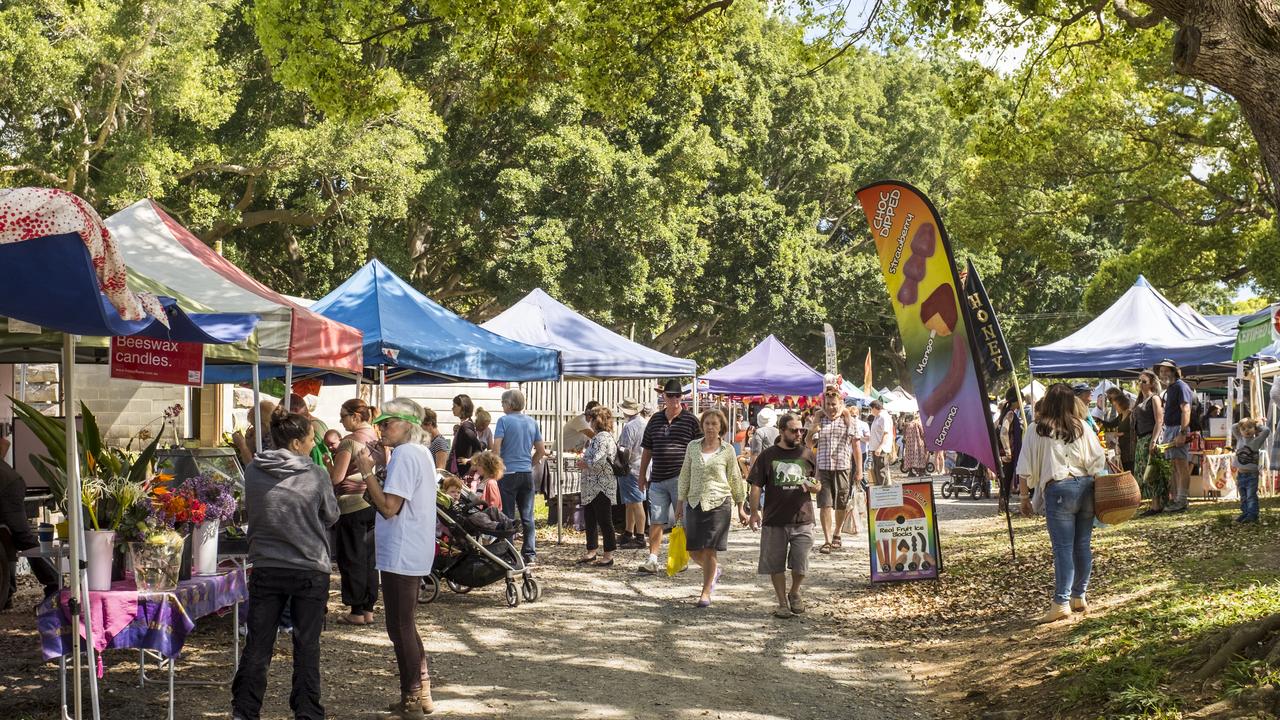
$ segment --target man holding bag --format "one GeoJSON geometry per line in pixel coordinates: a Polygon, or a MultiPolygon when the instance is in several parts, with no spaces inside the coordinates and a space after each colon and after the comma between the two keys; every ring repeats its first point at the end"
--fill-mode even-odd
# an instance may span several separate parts
{"type": "Polygon", "coordinates": [[[1161,443],[1168,446],[1165,454],[1172,466],[1172,487],[1173,499],[1165,508],[1165,512],[1179,512],[1187,510],[1190,479],[1190,456],[1189,439],[1193,394],[1189,385],[1181,379],[1181,371],[1173,360],[1165,359],[1155,364],[1154,368],[1166,387],[1163,405],[1164,410],[1161,443]]]}

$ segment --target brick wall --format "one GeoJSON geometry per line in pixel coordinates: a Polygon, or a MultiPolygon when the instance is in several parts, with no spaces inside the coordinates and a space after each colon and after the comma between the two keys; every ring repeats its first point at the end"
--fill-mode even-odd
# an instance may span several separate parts
{"type": "Polygon", "coordinates": [[[159,429],[164,410],[175,404],[186,404],[186,392],[183,387],[148,383],[110,378],[108,366],[77,365],[76,370],[76,402],[83,400],[97,419],[106,439],[114,444],[124,444],[146,426],[154,433],[159,429]]]}

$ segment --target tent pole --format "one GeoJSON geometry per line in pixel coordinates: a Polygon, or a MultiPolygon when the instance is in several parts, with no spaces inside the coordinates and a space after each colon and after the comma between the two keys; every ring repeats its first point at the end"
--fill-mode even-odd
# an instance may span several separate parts
{"type": "Polygon", "coordinates": [[[699,414],[700,410],[698,380],[698,369],[695,363],[695,365],[691,388],[692,402],[692,410],[695,415],[699,414]]]}
{"type": "Polygon", "coordinates": [[[563,504],[562,479],[565,471],[562,421],[564,400],[564,379],[562,375],[555,383],[555,417],[553,421],[553,428],[556,434],[556,456],[557,468],[555,486],[557,509],[557,544],[562,544],[563,518],[563,504]]]}
{"type": "MultiPolygon", "coordinates": [[[[1229,425],[1234,424],[1235,418],[1235,410],[1237,403],[1237,394],[1243,382],[1243,360],[1236,362],[1236,368],[1235,377],[1229,384],[1227,415],[1229,425]]],[[[1226,447],[1233,447],[1233,434],[1228,431],[1226,439],[1226,447]]]]}
{"type": "Polygon", "coordinates": [[[63,346],[62,386],[64,407],[66,456],[66,491],[70,540],[70,569],[73,580],[71,590],[71,630],[74,676],[74,709],[77,720],[83,717],[81,639],[80,625],[84,625],[84,646],[85,660],[89,667],[90,701],[95,720],[99,717],[95,655],[91,614],[82,611],[88,598],[86,569],[82,555],[85,545],[78,440],[74,408],[75,340],[73,334],[65,334],[63,346]]]}
{"type": "Polygon", "coordinates": [[[285,388],[286,396],[291,396],[293,393],[292,387],[293,383],[293,365],[291,362],[286,364],[285,381],[285,388]]]}
{"type": "MultiPolygon", "coordinates": [[[[256,363],[252,366],[251,375],[253,395],[253,408],[255,443],[255,452],[260,453],[263,451],[263,430],[261,410],[260,366],[256,363]]],[[[283,402],[288,402],[286,398],[283,402]]]]}
{"type": "Polygon", "coordinates": [[[379,413],[381,411],[386,399],[386,368],[385,364],[379,364],[379,378],[378,397],[379,413]]]}

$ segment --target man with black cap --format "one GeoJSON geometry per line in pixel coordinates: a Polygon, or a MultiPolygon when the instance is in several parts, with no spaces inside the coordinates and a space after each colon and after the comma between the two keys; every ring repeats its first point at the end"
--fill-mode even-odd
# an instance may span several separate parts
{"type": "Polygon", "coordinates": [[[1189,385],[1181,379],[1181,372],[1175,362],[1169,359],[1165,359],[1155,364],[1154,369],[1166,388],[1163,400],[1163,427],[1160,443],[1168,447],[1164,455],[1172,462],[1172,501],[1164,507],[1166,512],[1178,512],[1187,510],[1190,476],[1190,454],[1188,445],[1193,395],[1189,385]]]}
{"type": "Polygon", "coordinates": [[[689,442],[702,437],[701,426],[693,413],[683,408],[682,402],[683,392],[681,384],[677,379],[669,379],[662,388],[663,410],[649,418],[641,443],[642,453],[639,470],[639,487],[647,491],[650,511],[649,542],[649,556],[638,570],[649,573],[658,573],[658,558],[664,527],[670,527],[674,524],[680,472],[689,442]]]}

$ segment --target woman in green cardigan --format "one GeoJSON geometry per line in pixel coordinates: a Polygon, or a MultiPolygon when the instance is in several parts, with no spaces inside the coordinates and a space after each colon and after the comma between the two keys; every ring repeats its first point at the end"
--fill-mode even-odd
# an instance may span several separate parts
{"type": "Polygon", "coordinates": [[[733,508],[738,508],[739,519],[745,526],[747,518],[742,509],[746,494],[746,486],[738,465],[735,450],[722,439],[729,427],[723,411],[711,408],[701,416],[703,438],[690,442],[687,447],[678,482],[677,522],[684,517],[687,548],[693,561],[703,569],[703,588],[696,607],[708,607],[721,574],[716,553],[726,550],[733,508]]]}

